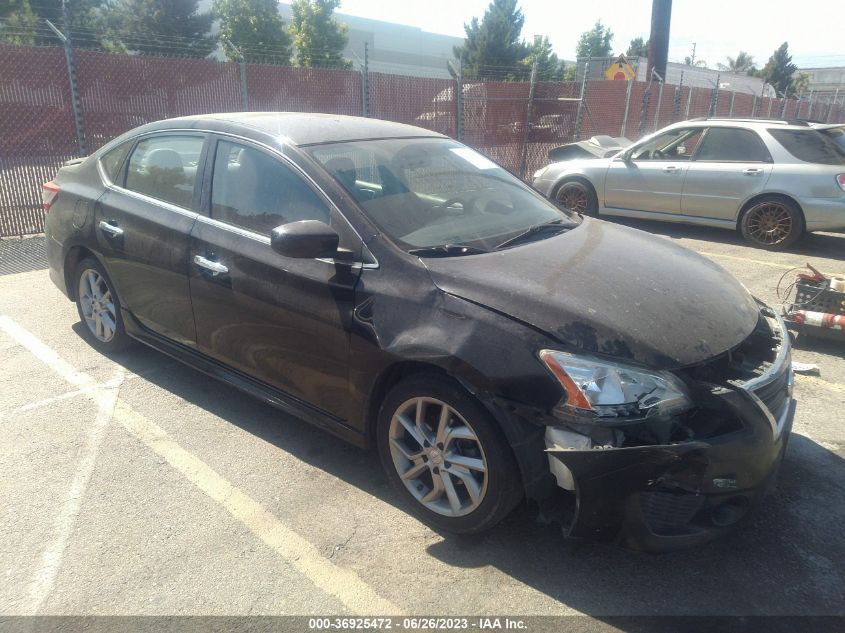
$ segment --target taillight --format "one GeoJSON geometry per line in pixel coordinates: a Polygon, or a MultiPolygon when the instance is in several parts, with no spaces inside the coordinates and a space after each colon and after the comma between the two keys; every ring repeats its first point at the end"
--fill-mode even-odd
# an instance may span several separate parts
{"type": "Polygon", "coordinates": [[[57,199],[60,189],[59,185],[52,181],[42,184],[42,199],[45,212],[49,212],[52,205],[57,199]]]}
{"type": "Polygon", "coordinates": [[[840,187],[844,192],[845,190],[845,174],[840,174],[836,176],[837,181],[840,187]]]}

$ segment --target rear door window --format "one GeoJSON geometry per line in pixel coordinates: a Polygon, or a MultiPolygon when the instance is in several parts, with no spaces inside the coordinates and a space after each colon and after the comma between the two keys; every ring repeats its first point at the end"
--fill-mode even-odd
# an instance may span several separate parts
{"type": "Polygon", "coordinates": [[[771,157],[763,142],[757,134],[749,129],[713,127],[708,129],[695,156],[695,160],[706,161],[743,162],[771,162],[771,157]]]}
{"type": "Polygon", "coordinates": [[[832,130],[827,133],[812,129],[803,130],[793,129],[768,129],[769,133],[794,157],[800,160],[812,163],[831,165],[845,165],[845,146],[837,144],[832,130]]]}
{"type": "Polygon", "coordinates": [[[304,220],[317,220],[330,223],[330,209],[302,178],[288,167],[278,158],[252,147],[227,141],[217,141],[211,191],[211,218],[266,235],[279,225],[304,220]]]}
{"type": "Polygon", "coordinates": [[[143,139],[137,144],[130,157],[127,169],[125,188],[188,209],[192,208],[192,203],[199,161],[201,156],[204,140],[202,136],[187,136],[168,135],[143,139]]]}

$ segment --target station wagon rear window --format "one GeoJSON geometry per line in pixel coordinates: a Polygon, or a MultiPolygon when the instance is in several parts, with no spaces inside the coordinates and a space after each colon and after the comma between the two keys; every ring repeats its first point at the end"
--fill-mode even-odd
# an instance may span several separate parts
{"type": "Polygon", "coordinates": [[[824,130],[809,129],[805,130],[785,129],[769,129],[770,134],[791,154],[797,159],[812,163],[831,165],[845,165],[845,140],[843,140],[843,127],[824,130]]]}

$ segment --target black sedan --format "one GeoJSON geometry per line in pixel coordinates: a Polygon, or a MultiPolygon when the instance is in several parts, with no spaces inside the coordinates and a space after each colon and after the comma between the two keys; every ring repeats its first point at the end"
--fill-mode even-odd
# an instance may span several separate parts
{"type": "Polygon", "coordinates": [[[68,162],[43,189],[51,279],[76,304],[91,345],[111,354],[136,339],[362,447],[375,446],[390,481],[419,516],[438,529],[469,534],[493,526],[525,498],[558,515],[568,535],[613,539],[633,548],[666,549],[702,543],[738,523],[765,491],[785,449],[794,411],[789,343],[782,321],[716,264],[658,237],[561,210],[484,156],[447,137],[420,128],[370,119],[289,113],[243,113],[197,116],[157,122],[130,131],[87,158],[68,162]]]}

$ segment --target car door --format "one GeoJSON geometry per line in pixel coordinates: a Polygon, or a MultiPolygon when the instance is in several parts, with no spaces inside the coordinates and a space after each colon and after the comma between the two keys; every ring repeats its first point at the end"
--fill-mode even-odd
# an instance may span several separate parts
{"type": "Polygon", "coordinates": [[[608,208],[680,215],[683,184],[690,157],[703,131],[700,127],[671,129],[635,146],[612,160],[606,174],[604,206],[608,208]]]}
{"type": "Polygon", "coordinates": [[[684,215],[717,219],[735,222],[742,204],[755,194],[762,191],[771,173],[773,161],[767,148],[757,133],[749,129],[725,127],[711,127],[706,132],[690,163],[684,183],[682,198],[682,211],[684,215]]]}
{"type": "Polygon", "coordinates": [[[206,134],[177,132],[148,135],[136,141],[122,167],[96,204],[94,228],[99,249],[123,305],[147,328],[189,346],[195,346],[196,335],[188,283],[188,246],[190,232],[195,222],[199,191],[197,173],[202,168],[206,134]]]}
{"type": "Polygon", "coordinates": [[[299,259],[284,257],[270,247],[270,232],[278,225],[311,218],[329,223],[340,233],[340,246],[360,255],[363,244],[345,220],[295,166],[281,156],[241,140],[216,137],[205,174],[210,183],[204,187],[203,207],[208,213],[200,216],[190,238],[190,287],[197,329],[198,350],[248,375],[342,419],[348,418],[348,371],[349,341],[355,286],[362,267],[323,259],[299,259]]]}

